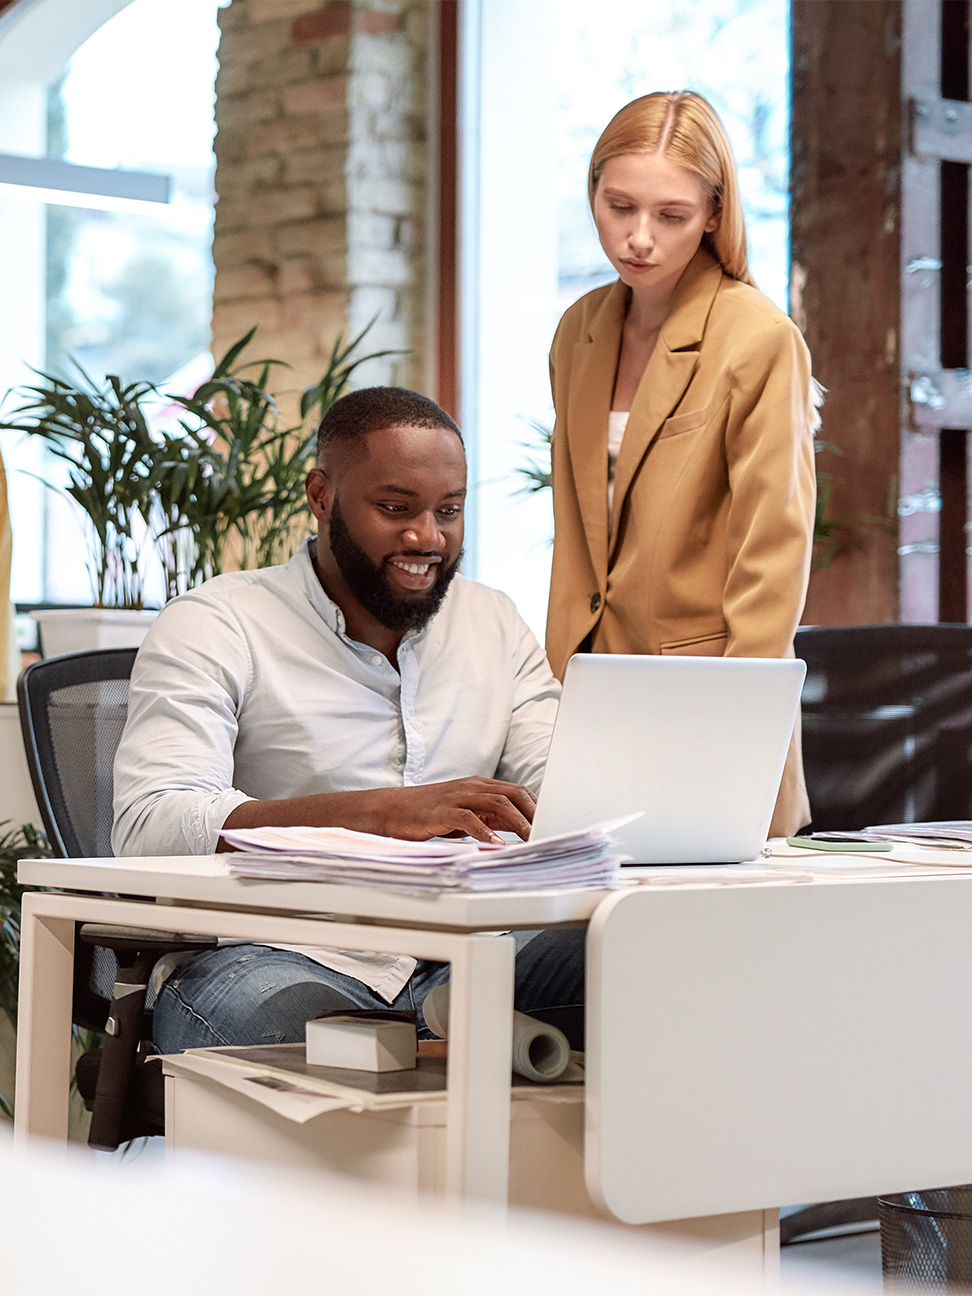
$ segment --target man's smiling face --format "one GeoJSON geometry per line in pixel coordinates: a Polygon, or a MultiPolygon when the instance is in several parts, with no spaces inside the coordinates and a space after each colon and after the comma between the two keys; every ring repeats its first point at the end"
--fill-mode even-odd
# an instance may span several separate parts
{"type": "Polygon", "coordinates": [[[318,555],[319,574],[327,591],[348,615],[358,610],[389,631],[399,634],[423,626],[439,607],[461,556],[466,478],[465,455],[459,438],[449,429],[402,426],[371,431],[359,444],[334,444],[325,467],[313,470],[308,479],[308,497],[319,524],[318,555]]]}

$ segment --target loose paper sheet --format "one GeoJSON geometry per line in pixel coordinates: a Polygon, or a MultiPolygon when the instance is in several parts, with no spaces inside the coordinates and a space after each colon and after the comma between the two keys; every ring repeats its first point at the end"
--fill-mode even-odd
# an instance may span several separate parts
{"type": "MultiPolygon", "coordinates": [[[[318,1066],[306,1063],[306,1049],[303,1043],[259,1046],[194,1049],[164,1058],[164,1066],[175,1074],[195,1074],[218,1083],[299,1124],[334,1110],[363,1111],[397,1110],[417,1104],[444,1102],[447,1098],[447,1058],[420,1056],[415,1070],[376,1073],[318,1066]]],[[[514,1075],[512,1089],[514,1097],[556,1102],[583,1101],[583,1054],[572,1053],[569,1070],[555,1085],[534,1084],[514,1075]]]]}

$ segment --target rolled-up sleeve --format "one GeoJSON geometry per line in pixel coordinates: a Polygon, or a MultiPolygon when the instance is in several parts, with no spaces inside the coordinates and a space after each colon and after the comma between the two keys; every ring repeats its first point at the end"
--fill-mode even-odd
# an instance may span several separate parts
{"type": "Polygon", "coordinates": [[[114,765],[114,826],[111,844],[116,855],[206,854],[215,851],[221,826],[234,808],[250,798],[233,786],[234,754],[240,709],[252,668],[248,646],[229,612],[190,595],[167,605],[151,628],[139,652],[132,675],[128,719],[114,765]]]}

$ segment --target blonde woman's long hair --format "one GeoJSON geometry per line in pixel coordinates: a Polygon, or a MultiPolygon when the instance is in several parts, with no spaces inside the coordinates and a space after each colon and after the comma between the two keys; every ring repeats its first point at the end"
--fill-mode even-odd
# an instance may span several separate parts
{"type": "Polygon", "coordinates": [[[703,97],[692,91],[648,94],[627,104],[611,120],[599,138],[591,158],[588,181],[590,203],[593,212],[596,189],[605,163],[611,158],[634,153],[660,153],[697,176],[713,209],[721,214],[717,230],[703,234],[702,244],[715,256],[728,276],[751,285],[755,284],[749,270],[746,231],[734,157],[726,131],[717,113],[703,97]]]}

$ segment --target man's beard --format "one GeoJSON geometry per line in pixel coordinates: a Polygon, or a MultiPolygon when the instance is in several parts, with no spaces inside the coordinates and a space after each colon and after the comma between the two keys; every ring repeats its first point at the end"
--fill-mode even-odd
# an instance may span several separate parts
{"type": "MultiPolygon", "coordinates": [[[[396,594],[391,588],[383,565],[374,564],[352,537],[335,498],[329,519],[328,536],[332,555],[350,591],[363,608],[385,628],[398,634],[423,628],[438,610],[457,571],[462,552],[450,566],[440,563],[436,568],[436,578],[431,588],[423,594],[412,598],[404,598],[396,594]]],[[[430,555],[417,551],[404,551],[402,556],[420,559],[430,555]]]]}

